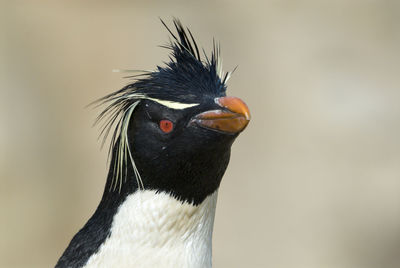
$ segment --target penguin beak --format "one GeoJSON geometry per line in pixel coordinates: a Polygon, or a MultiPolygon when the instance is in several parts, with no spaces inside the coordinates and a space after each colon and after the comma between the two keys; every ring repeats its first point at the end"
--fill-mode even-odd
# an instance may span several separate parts
{"type": "Polygon", "coordinates": [[[222,97],[214,99],[216,103],[222,108],[220,109],[212,110],[201,113],[195,116],[191,121],[202,127],[209,129],[231,134],[237,134],[244,130],[248,124],[250,120],[250,112],[246,104],[240,99],[236,97],[222,97]]]}

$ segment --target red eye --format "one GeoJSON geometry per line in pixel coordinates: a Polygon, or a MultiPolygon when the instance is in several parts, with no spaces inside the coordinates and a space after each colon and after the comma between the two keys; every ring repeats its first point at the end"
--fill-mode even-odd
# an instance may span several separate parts
{"type": "Polygon", "coordinates": [[[160,129],[165,133],[169,133],[170,132],[173,130],[173,122],[172,122],[169,120],[163,119],[165,120],[161,120],[159,124],[160,129]]]}

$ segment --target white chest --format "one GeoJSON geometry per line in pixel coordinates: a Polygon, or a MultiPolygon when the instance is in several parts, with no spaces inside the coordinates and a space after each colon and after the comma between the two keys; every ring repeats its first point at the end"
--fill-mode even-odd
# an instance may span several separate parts
{"type": "Polygon", "coordinates": [[[187,203],[183,204],[167,194],[148,190],[144,191],[138,191],[128,197],[114,216],[111,228],[111,234],[101,246],[96,254],[90,257],[84,268],[95,267],[119,268],[130,267],[183,267],[198,268],[211,267],[212,251],[212,235],[216,204],[217,192],[206,198],[200,205],[196,206],[187,203]]]}

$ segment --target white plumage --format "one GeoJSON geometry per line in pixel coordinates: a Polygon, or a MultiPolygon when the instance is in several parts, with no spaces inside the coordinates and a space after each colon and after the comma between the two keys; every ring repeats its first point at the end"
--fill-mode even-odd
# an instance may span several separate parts
{"type": "Polygon", "coordinates": [[[89,268],[114,268],[136,267],[147,268],[161,267],[204,268],[212,267],[212,235],[217,197],[217,191],[208,197],[199,206],[194,206],[186,202],[182,203],[166,193],[156,193],[156,191],[144,190],[146,191],[137,191],[129,196],[119,208],[113,219],[111,234],[101,246],[96,254],[92,255],[84,267],[89,268]]]}

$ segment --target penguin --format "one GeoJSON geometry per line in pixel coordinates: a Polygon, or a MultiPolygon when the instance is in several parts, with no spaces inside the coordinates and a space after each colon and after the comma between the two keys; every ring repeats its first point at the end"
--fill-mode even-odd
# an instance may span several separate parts
{"type": "Polygon", "coordinates": [[[134,82],[98,100],[94,104],[105,107],[95,122],[102,122],[101,134],[105,140],[110,135],[109,170],[102,199],[94,213],[84,226],[72,239],[57,263],[55,268],[130,267],[184,267],[197,268],[212,267],[212,234],[219,186],[229,162],[232,143],[250,122],[249,108],[241,99],[226,95],[227,82],[232,72],[223,72],[219,46],[214,41],[211,55],[201,54],[191,31],[183,26],[178,19],[173,19],[174,32],[161,20],[171,36],[170,41],[165,47],[170,50],[169,62],[162,66],[157,66],[155,71],[148,71],[132,76],[134,82]]]}

